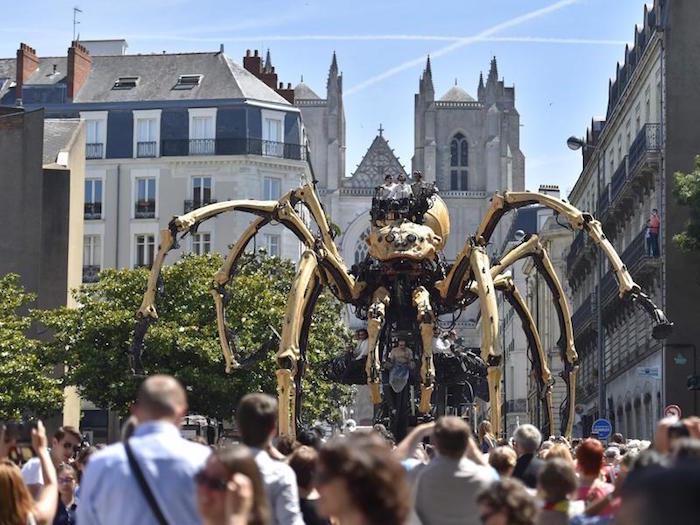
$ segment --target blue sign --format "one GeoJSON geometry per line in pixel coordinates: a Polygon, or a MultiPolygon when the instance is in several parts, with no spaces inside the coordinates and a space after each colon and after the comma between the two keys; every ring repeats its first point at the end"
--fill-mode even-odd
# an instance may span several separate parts
{"type": "Polygon", "coordinates": [[[592,428],[592,433],[596,433],[599,439],[603,440],[607,440],[611,436],[612,432],[612,425],[610,421],[606,419],[598,419],[593,423],[592,428]]]}

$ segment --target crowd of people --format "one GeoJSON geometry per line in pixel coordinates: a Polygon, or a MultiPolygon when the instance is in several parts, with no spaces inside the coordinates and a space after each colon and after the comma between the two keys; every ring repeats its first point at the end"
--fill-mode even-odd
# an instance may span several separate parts
{"type": "Polygon", "coordinates": [[[643,525],[699,522],[700,508],[700,418],[660,421],[653,443],[625,439],[617,433],[606,446],[594,438],[571,441],[553,435],[544,440],[536,426],[520,425],[509,440],[496,439],[487,420],[481,423],[475,436],[466,420],[450,415],[417,426],[398,444],[382,425],[324,439],[318,432],[304,431],[295,438],[276,436],[277,404],[273,397],[257,393],[244,396],[235,413],[241,443],[216,448],[182,438],[178,428],[187,412],[187,395],[177,380],[168,376],[151,376],[141,384],[133,410],[132,424],[121,442],[100,449],[80,447],[81,435],[71,427],[58,429],[50,443],[40,422],[31,437],[35,457],[18,467],[15,436],[0,434],[0,525],[55,524],[68,525],[154,524],[257,525],[517,525],[600,524],[643,525]]]}

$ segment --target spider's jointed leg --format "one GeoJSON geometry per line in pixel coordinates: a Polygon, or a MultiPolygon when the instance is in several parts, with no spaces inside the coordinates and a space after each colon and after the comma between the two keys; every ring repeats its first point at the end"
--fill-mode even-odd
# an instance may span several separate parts
{"type": "Polygon", "coordinates": [[[316,285],[318,262],[316,255],[311,251],[306,251],[302,256],[299,267],[291,288],[286,307],[279,350],[276,356],[278,368],[276,372],[277,379],[278,405],[279,414],[278,421],[279,434],[295,436],[296,428],[296,395],[295,380],[298,370],[300,355],[300,339],[305,320],[304,315],[311,315],[306,306],[312,299],[316,285]]]}
{"type": "Polygon", "coordinates": [[[380,287],[374,293],[371,305],[369,306],[367,327],[368,335],[368,351],[365,369],[372,402],[374,405],[381,403],[380,382],[381,384],[381,362],[378,342],[379,334],[384,323],[386,309],[389,304],[390,300],[389,292],[384,287],[380,287]]]}
{"type": "Polygon", "coordinates": [[[431,396],[434,389],[435,373],[432,350],[432,343],[434,319],[434,315],[428,292],[422,285],[414,290],[412,297],[414,305],[417,310],[417,317],[420,328],[423,349],[421,363],[421,397],[419,407],[419,412],[425,414],[430,412],[431,404],[431,396]]]}

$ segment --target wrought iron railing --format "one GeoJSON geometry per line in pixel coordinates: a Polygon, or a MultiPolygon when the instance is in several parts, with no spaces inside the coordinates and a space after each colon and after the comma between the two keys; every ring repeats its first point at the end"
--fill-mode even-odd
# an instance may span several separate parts
{"type": "Polygon", "coordinates": [[[101,219],[102,211],[102,202],[84,202],[84,220],[94,220],[101,219]]]}
{"type": "Polygon", "coordinates": [[[648,123],[640,131],[630,147],[629,152],[629,164],[630,172],[634,170],[647,152],[659,152],[662,144],[662,132],[660,124],[648,123]]]}
{"type": "Polygon", "coordinates": [[[576,234],[572,243],[566,260],[567,266],[567,273],[572,271],[577,257],[583,248],[585,243],[585,233],[581,230],[576,234]]]}
{"type": "Polygon", "coordinates": [[[85,152],[86,159],[100,159],[104,157],[104,143],[86,143],[86,154],[85,152]]]}
{"type": "Polygon", "coordinates": [[[99,273],[101,269],[99,265],[84,265],[82,273],[82,283],[96,283],[99,279],[99,273]]]}
{"type": "Polygon", "coordinates": [[[183,208],[184,209],[184,213],[188,213],[194,210],[210,204],[216,203],[218,201],[215,199],[210,199],[208,200],[185,200],[183,208]]]}
{"type": "Polygon", "coordinates": [[[620,165],[614,173],[611,179],[610,188],[610,198],[611,202],[615,201],[624,185],[627,178],[627,166],[628,158],[627,156],[621,161],[620,165]]]}
{"type": "Polygon", "coordinates": [[[601,194],[598,200],[597,207],[597,213],[598,217],[602,217],[606,214],[609,207],[610,201],[610,185],[608,184],[601,190],[601,194]]]}
{"type": "Polygon", "coordinates": [[[255,155],[288,159],[293,160],[307,160],[307,151],[303,145],[290,143],[248,138],[219,138],[215,139],[168,139],[162,141],[161,156],[225,155],[255,155]]]}
{"type": "Polygon", "coordinates": [[[576,336],[581,332],[586,323],[590,321],[592,317],[591,296],[588,296],[575,311],[572,316],[572,322],[574,333],[576,336]]]}
{"type": "Polygon", "coordinates": [[[135,205],[135,218],[139,219],[144,218],[155,218],[155,201],[151,200],[146,200],[144,201],[137,201],[135,205]]]}
{"type": "Polygon", "coordinates": [[[148,158],[157,156],[157,142],[153,141],[146,142],[137,142],[137,157],[142,158],[148,158]]]}

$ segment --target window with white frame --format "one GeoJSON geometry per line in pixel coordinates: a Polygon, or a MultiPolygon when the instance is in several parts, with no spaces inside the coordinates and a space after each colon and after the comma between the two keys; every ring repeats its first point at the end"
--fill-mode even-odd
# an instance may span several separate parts
{"type": "Polygon", "coordinates": [[[281,196],[281,179],[274,177],[264,177],[263,198],[265,200],[278,200],[281,196]]]}
{"type": "Polygon", "coordinates": [[[135,244],[136,251],[135,256],[135,267],[146,267],[150,268],[152,265],[154,260],[155,246],[155,235],[151,234],[141,234],[136,235],[135,244]]]}
{"type": "Polygon", "coordinates": [[[215,146],[216,108],[194,108],[189,110],[190,120],[190,134],[189,154],[194,155],[215,154],[215,146]]]}
{"type": "Polygon", "coordinates": [[[199,232],[192,235],[192,251],[197,255],[202,255],[211,252],[211,234],[206,232],[199,232]]]}
{"type": "Polygon", "coordinates": [[[93,283],[98,281],[101,268],[101,235],[84,235],[83,260],[83,272],[82,281],[85,283],[93,283]]]}
{"type": "Polygon", "coordinates": [[[192,177],[192,208],[195,209],[208,204],[212,202],[212,182],[211,177],[198,177],[192,177]]]}
{"type": "Polygon", "coordinates": [[[155,218],[156,202],[156,177],[138,177],[135,182],[136,193],[135,198],[135,218],[155,218]]]}
{"type": "Polygon", "coordinates": [[[102,194],[103,184],[102,179],[85,179],[85,191],[84,214],[84,218],[87,220],[91,220],[100,219],[102,216],[102,194]]]}
{"type": "Polygon", "coordinates": [[[83,269],[90,267],[95,268],[97,273],[101,267],[101,235],[85,235],[84,238],[83,261],[83,269]]]}
{"type": "Polygon", "coordinates": [[[276,234],[265,234],[264,237],[265,242],[265,246],[267,254],[271,256],[280,257],[281,252],[280,249],[280,235],[276,234]]]}
{"type": "Polygon", "coordinates": [[[136,157],[157,157],[158,131],[158,123],[156,118],[136,118],[136,157]]]}
{"type": "Polygon", "coordinates": [[[262,110],[262,121],[263,155],[269,156],[284,157],[283,133],[284,121],[284,114],[279,112],[262,110]]]}
{"type": "Polygon", "coordinates": [[[86,137],[86,159],[100,159],[105,157],[106,130],[107,112],[92,112],[88,113],[81,113],[81,117],[85,119],[86,137]]]}

